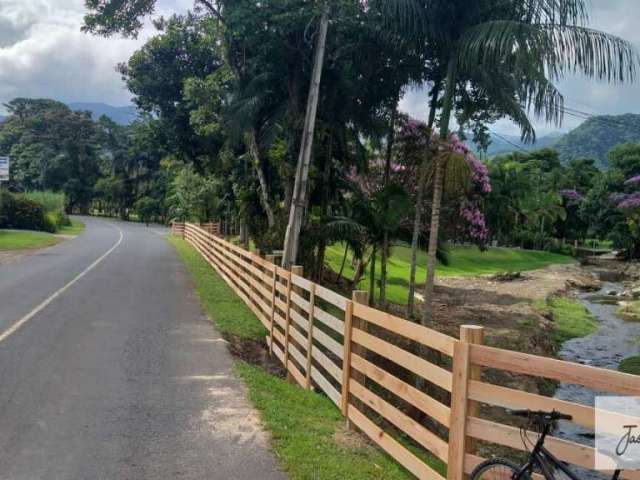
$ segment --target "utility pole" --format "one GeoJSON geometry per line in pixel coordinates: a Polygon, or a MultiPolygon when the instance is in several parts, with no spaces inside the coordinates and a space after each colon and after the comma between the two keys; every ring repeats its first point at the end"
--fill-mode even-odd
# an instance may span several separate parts
{"type": "Polygon", "coordinates": [[[285,269],[296,263],[298,252],[300,235],[307,196],[309,171],[314,137],[317,112],[325,53],[329,19],[329,6],[327,2],[324,7],[320,22],[319,34],[316,47],[313,71],[307,105],[304,127],[296,173],[292,203],[285,238],[283,252],[282,265],[285,269]]]}

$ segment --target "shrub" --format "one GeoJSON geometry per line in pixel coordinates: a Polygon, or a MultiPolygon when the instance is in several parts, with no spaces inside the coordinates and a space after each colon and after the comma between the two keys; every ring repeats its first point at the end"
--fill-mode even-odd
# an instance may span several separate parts
{"type": "Polygon", "coordinates": [[[44,214],[44,219],[43,230],[50,233],[54,233],[59,229],[57,222],[57,216],[55,212],[48,212],[44,214]]]}
{"type": "Polygon", "coordinates": [[[64,212],[66,202],[64,193],[57,193],[50,191],[33,191],[19,195],[41,205],[46,213],[53,212],[64,212]]]}
{"type": "Polygon", "coordinates": [[[50,231],[51,225],[45,217],[45,212],[43,207],[38,203],[22,195],[14,195],[6,191],[0,192],[0,228],[22,229],[29,230],[50,231]]]}

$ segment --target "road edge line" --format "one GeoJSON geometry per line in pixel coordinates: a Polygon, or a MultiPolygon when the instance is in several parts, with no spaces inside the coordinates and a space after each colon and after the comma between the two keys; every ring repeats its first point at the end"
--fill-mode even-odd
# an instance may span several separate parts
{"type": "Polygon", "coordinates": [[[90,265],[65,285],[55,292],[36,307],[0,334],[0,344],[16,332],[26,323],[33,318],[67,290],[89,273],[120,246],[124,238],[124,233],[117,225],[107,223],[119,232],[119,238],[113,246],[90,265]]]}

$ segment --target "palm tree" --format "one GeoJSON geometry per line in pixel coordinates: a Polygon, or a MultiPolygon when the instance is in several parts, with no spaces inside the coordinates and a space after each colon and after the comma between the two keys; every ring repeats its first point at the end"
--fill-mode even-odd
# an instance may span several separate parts
{"type": "MultiPolygon", "coordinates": [[[[492,0],[384,0],[380,6],[388,17],[394,20],[404,34],[413,37],[421,37],[442,56],[441,63],[446,66],[445,88],[439,122],[441,140],[448,138],[451,115],[455,108],[455,98],[457,89],[471,80],[479,87],[484,89],[487,96],[505,116],[509,116],[521,127],[523,141],[534,141],[535,132],[526,114],[530,110],[538,117],[559,124],[563,115],[563,98],[552,82],[561,78],[567,73],[582,73],[588,77],[613,82],[621,82],[635,79],[638,56],[631,44],[617,37],[588,28],[587,0],[506,0],[499,2],[492,0]]],[[[430,323],[444,176],[445,163],[442,158],[435,166],[428,259],[428,269],[423,323],[430,323]]]]}

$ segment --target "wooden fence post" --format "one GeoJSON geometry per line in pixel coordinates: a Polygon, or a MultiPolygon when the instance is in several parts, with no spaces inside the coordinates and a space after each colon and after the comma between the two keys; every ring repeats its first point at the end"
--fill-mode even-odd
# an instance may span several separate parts
{"type": "MultiPolygon", "coordinates": [[[[462,325],[460,328],[460,338],[461,342],[465,342],[471,344],[484,344],[484,327],[471,325],[462,325]]],[[[467,417],[479,417],[480,413],[480,403],[472,400],[468,400],[467,405],[467,417]]],[[[481,380],[482,367],[471,364],[469,366],[469,380],[481,380]]],[[[473,438],[466,438],[466,453],[475,454],[477,451],[477,441],[473,438]]]]}
{"type": "Polygon", "coordinates": [[[306,387],[309,391],[311,388],[311,376],[312,360],[313,338],[313,334],[315,315],[315,296],[316,284],[311,282],[310,291],[308,319],[308,326],[307,351],[307,360],[305,372],[306,374],[306,387]]]}
{"type": "MultiPolygon", "coordinates": [[[[353,303],[361,304],[367,306],[369,303],[369,292],[365,291],[352,291],[352,299],[353,303]]],[[[363,331],[367,331],[367,322],[360,318],[354,317],[352,320],[352,325],[353,327],[363,331]]],[[[356,354],[365,359],[367,359],[367,349],[356,344],[352,346],[351,351],[356,354]]],[[[366,387],[366,375],[357,371],[351,372],[351,376],[362,385],[366,387]]],[[[361,402],[357,399],[353,400],[354,405],[359,406],[362,410],[361,402]]]]}
{"type": "Polygon", "coordinates": [[[274,266],[272,274],[271,291],[269,319],[269,353],[271,357],[273,353],[273,327],[274,323],[275,303],[276,288],[277,272],[277,267],[275,264],[275,257],[272,255],[266,255],[265,260],[274,266]]]}
{"type": "Polygon", "coordinates": [[[285,366],[288,381],[293,382],[295,381],[289,370],[289,363],[290,359],[289,350],[290,339],[291,319],[290,310],[295,307],[292,304],[291,297],[292,291],[297,290],[292,284],[292,275],[296,275],[302,277],[304,274],[304,270],[302,266],[291,266],[290,275],[289,273],[287,288],[287,299],[286,303],[287,307],[286,316],[285,343],[285,366]]]}
{"type": "Polygon", "coordinates": [[[353,301],[347,301],[345,309],[344,340],[343,353],[342,376],[341,411],[344,417],[348,418],[349,392],[349,382],[351,377],[350,373],[351,367],[351,345],[353,321],[353,301]]]}
{"type": "Polygon", "coordinates": [[[470,349],[469,339],[476,339],[482,336],[482,330],[478,331],[478,327],[465,326],[461,328],[461,340],[454,343],[452,378],[451,407],[449,437],[449,449],[447,467],[447,480],[463,480],[465,476],[464,469],[465,457],[467,450],[466,426],[469,413],[468,385],[472,370],[469,353],[470,349]]]}

